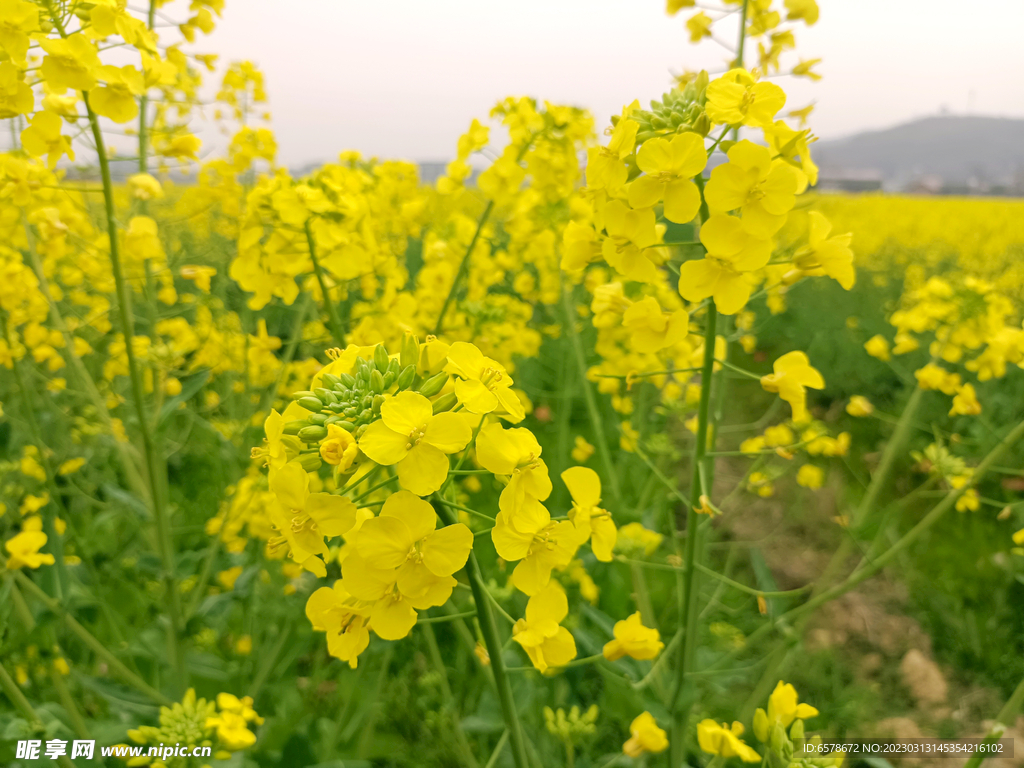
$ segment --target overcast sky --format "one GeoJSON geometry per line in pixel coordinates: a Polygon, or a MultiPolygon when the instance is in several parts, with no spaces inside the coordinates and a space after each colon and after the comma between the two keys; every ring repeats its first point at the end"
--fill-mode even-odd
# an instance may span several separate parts
{"type": "MultiPolygon", "coordinates": [[[[685,9],[672,19],[664,13],[664,0],[388,0],[229,0],[217,30],[193,48],[221,54],[223,61],[250,58],[264,70],[282,162],[291,166],[335,158],[341,149],[356,149],[368,155],[421,160],[450,159],[457,139],[474,116],[484,118],[494,102],[507,95],[528,95],[592,109],[600,127],[629,100],[657,97],[669,86],[670,70],[720,68],[732,54],[710,41],[690,46],[683,23],[696,9],[685,9]]],[[[817,83],[789,77],[778,80],[791,96],[786,109],[817,102],[811,125],[822,138],[837,137],[940,112],[1024,117],[1024,78],[1019,34],[1024,25],[1023,0],[988,0],[983,4],[942,0],[819,0],[822,18],[812,29],[797,24],[798,56],[824,59],[819,68],[825,79],[817,83]]],[[[732,42],[735,22],[723,22],[719,36],[732,42]]]]}

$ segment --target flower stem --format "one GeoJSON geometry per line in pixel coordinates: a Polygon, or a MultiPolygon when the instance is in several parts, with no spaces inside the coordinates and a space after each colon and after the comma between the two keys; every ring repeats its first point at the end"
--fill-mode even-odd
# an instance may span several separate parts
{"type": "MultiPolygon", "coordinates": [[[[471,551],[465,567],[476,606],[479,626],[488,654],[509,738],[510,746],[516,768],[529,768],[525,742],[503,656],[503,650],[487,589],[475,553],[471,551]]],[[[456,522],[452,513],[443,503],[437,503],[435,508],[441,520],[450,525],[456,522]]]]}
{"type": "Polygon", "coordinates": [[[683,765],[685,755],[685,732],[691,701],[684,702],[683,691],[687,684],[686,679],[694,664],[697,641],[697,557],[699,533],[699,518],[696,510],[700,507],[700,497],[705,491],[702,480],[702,467],[707,449],[707,437],[716,342],[717,309],[713,303],[708,306],[705,322],[702,385],[698,411],[698,424],[692,470],[690,505],[687,516],[684,568],[685,579],[682,606],[681,625],[684,631],[683,644],[677,665],[675,686],[671,699],[673,737],[671,743],[671,766],[683,765]]]}
{"type": "Polygon", "coordinates": [[[310,225],[308,219],[305,225],[305,232],[310,256],[313,266],[315,275],[320,288],[328,315],[331,332],[336,344],[344,347],[344,336],[340,319],[335,306],[329,295],[323,271],[317,258],[315,244],[310,225]]]}
{"type": "Polygon", "coordinates": [[[610,488],[613,501],[618,505],[621,499],[621,492],[618,475],[610,453],[603,422],[591,382],[586,378],[587,368],[585,351],[575,323],[574,306],[571,295],[564,283],[564,277],[560,276],[562,280],[562,296],[565,319],[565,328],[574,351],[580,381],[579,385],[583,393],[596,444],[610,488]]]}
{"type": "Polygon", "coordinates": [[[114,277],[119,317],[123,335],[135,410],[142,440],[155,523],[159,555],[163,569],[163,579],[167,596],[167,611],[171,626],[168,639],[168,654],[178,687],[187,685],[187,675],[179,643],[182,627],[180,597],[174,570],[174,556],[173,541],[168,513],[164,503],[161,478],[164,471],[146,413],[144,387],[141,369],[133,347],[134,329],[130,303],[130,290],[122,269],[113,187],[105,145],[98,117],[90,105],[87,92],[82,92],[94,140],[101,173],[112,272],[114,277]]]}
{"type": "MultiPolygon", "coordinates": [[[[1014,720],[1024,704],[1024,679],[1022,679],[1014,691],[996,716],[995,721],[984,738],[983,744],[987,746],[1001,738],[1006,729],[1014,720]]],[[[982,749],[978,749],[965,764],[963,768],[979,768],[989,755],[982,749]]]]}
{"type": "MultiPolygon", "coordinates": [[[[158,703],[169,706],[173,702],[138,676],[132,672],[108,649],[106,645],[95,637],[70,615],[61,603],[51,597],[23,573],[17,571],[14,576],[16,581],[26,593],[42,602],[51,612],[60,617],[71,631],[100,658],[105,662],[112,671],[126,682],[158,703]]],[[[5,566],[5,561],[0,555],[0,567],[5,566]]]]}
{"type": "MultiPolygon", "coordinates": [[[[34,730],[40,733],[45,731],[44,725],[36,712],[17,684],[11,677],[4,666],[0,662],[0,685],[9,699],[25,720],[27,720],[34,730]]],[[[74,764],[66,755],[62,755],[57,758],[58,764],[65,768],[74,768],[74,764]]]]}
{"type": "Polygon", "coordinates": [[[479,218],[475,232],[464,254],[436,322],[433,333],[435,336],[440,335],[446,314],[468,269],[470,259],[484,227],[489,219],[495,205],[494,201],[490,200],[479,218]]]}

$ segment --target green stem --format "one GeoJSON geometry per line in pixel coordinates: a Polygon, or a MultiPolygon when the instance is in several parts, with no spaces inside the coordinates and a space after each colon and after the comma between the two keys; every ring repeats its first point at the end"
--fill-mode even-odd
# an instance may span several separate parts
{"type": "Polygon", "coordinates": [[[495,204],[492,199],[487,204],[478,221],[476,229],[460,263],[450,289],[443,304],[433,331],[434,336],[440,336],[445,316],[469,267],[470,258],[484,227],[492,214],[495,204]]]}
{"type": "MultiPolygon", "coordinates": [[[[42,263],[35,247],[35,238],[24,211],[22,217],[28,245],[28,254],[31,265],[37,277],[39,289],[48,303],[51,322],[62,335],[65,343],[62,356],[70,365],[76,383],[88,396],[101,422],[108,433],[113,433],[113,423],[105,401],[88,370],[75,350],[75,338],[65,321],[54,298],[42,263]]],[[[148,490],[140,473],[136,458],[129,450],[129,445],[118,440],[114,441],[122,469],[130,487],[149,505],[148,490]]]]}
{"type": "MultiPolygon", "coordinates": [[[[510,744],[516,768],[529,768],[525,742],[503,656],[503,650],[485,583],[475,553],[471,551],[465,568],[473,594],[477,610],[479,627],[490,659],[490,663],[510,740],[510,744]]],[[[443,504],[437,504],[435,508],[440,518],[448,525],[455,524],[454,516],[443,504]]]]}
{"type": "Polygon", "coordinates": [[[82,95],[87,111],[101,172],[111,266],[115,282],[119,318],[122,329],[136,414],[142,439],[155,522],[159,554],[164,572],[163,576],[170,629],[167,646],[176,686],[180,688],[187,685],[187,673],[179,643],[183,627],[180,599],[175,571],[175,556],[168,512],[165,508],[160,479],[164,470],[146,414],[144,388],[141,370],[133,348],[134,324],[131,313],[130,290],[122,269],[113,187],[105,145],[98,118],[89,102],[88,93],[83,91],[82,95]]]}
{"type": "Polygon", "coordinates": [[[696,633],[697,603],[697,567],[698,533],[700,498],[705,492],[702,481],[702,465],[706,454],[711,388],[715,359],[714,352],[716,336],[717,310],[713,303],[707,307],[704,336],[704,351],[701,394],[698,409],[698,424],[692,470],[690,506],[688,511],[684,560],[684,571],[685,581],[681,624],[684,629],[683,645],[677,669],[675,688],[671,699],[672,725],[673,730],[671,764],[675,766],[682,766],[685,756],[685,729],[691,702],[684,703],[683,692],[687,684],[686,679],[694,664],[697,641],[696,633]]]}
{"type": "MultiPolygon", "coordinates": [[[[43,733],[45,728],[41,720],[30,703],[16,683],[11,677],[0,661],[0,685],[14,706],[29,723],[36,732],[43,733]]],[[[73,763],[66,755],[62,755],[56,759],[58,764],[65,768],[75,768],[73,763]]]]}
{"type": "MultiPolygon", "coordinates": [[[[53,613],[62,619],[69,629],[86,645],[104,661],[112,671],[126,682],[161,705],[169,705],[173,703],[171,700],[128,669],[117,657],[113,655],[106,645],[95,637],[71,616],[63,606],[44,592],[41,588],[21,572],[17,570],[14,577],[24,591],[40,601],[53,613]]],[[[6,565],[5,559],[0,556],[0,568],[6,565]]]]}
{"type": "MultiPolygon", "coordinates": [[[[773,622],[766,623],[747,638],[747,648],[777,626],[782,625],[809,614],[822,605],[841,596],[874,575],[933,526],[936,522],[955,506],[956,502],[966,491],[975,486],[1012,445],[1024,438],[1024,421],[1022,421],[990,451],[974,471],[970,480],[962,487],[950,493],[886,551],[848,576],[844,581],[811,597],[807,602],[788,611],[773,622]]],[[[714,664],[725,661],[724,657],[714,664]]]]}
{"type": "Polygon", "coordinates": [[[337,313],[337,309],[331,299],[328,291],[324,274],[316,255],[315,243],[308,219],[305,224],[305,232],[310,256],[313,266],[315,275],[320,288],[328,315],[331,332],[336,344],[344,347],[344,336],[340,319],[337,313]]]}
{"type": "MultiPolygon", "coordinates": [[[[991,744],[1001,738],[1006,729],[1014,720],[1024,704],[1024,680],[1023,678],[997,715],[995,721],[984,739],[983,745],[991,744]]],[[[963,768],[979,768],[989,755],[984,750],[977,750],[965,764],[963,768]]]]}
{"type": "Polygon", "coordinates": [[[618,475],[612,459],[604,429],[603,421],[593,389],[592,384],[587,378],[587,365],[585,351],[576,326],[572,297],[564,283],[564,276],[560,275],[563,306],[565,317],[565,329],[570,338],[576,361],[580,383],[594,435],[595,443],[603,465],[613,500],[617,506],[622,498],[618,475]]]}
{"type": "MultiPolygon", "coordinates": [[[[31,399],[30,392],[21,368],[21,360],[16,360],[13,364],[14,375],[22,401],[25,415],[28,422],[33,443],[39,452],[39,460],[44,472],[50,496],[50,500],[43,510],[44,525],[50,548],[55,558],[56,576],[54,591],[58,598],[68,592],[68,578],[63,549],[63,537],[57,533],[55,523],[57,505],[64,506],[61,493],[55,481],[47,447],[43,441],[42,434],[31,399]]],[[[0,310],[0,326],[10,348],[15,348],[5,314],[0,310]]],[[[68,515],[65,509],[65,520],[68,515]]]]}
{"type": "Polygon", "coordinates": [[[458,710],[448,677],[448,673],[434,632],[430,622],[421,620],[424,637],[426,638],[430,658],[439,676],[444,703],[449,712],[456,743],[462,755],[464,764],[473,768],[477,768],[478,764],[465,733],[461,725],[458,710]]]}

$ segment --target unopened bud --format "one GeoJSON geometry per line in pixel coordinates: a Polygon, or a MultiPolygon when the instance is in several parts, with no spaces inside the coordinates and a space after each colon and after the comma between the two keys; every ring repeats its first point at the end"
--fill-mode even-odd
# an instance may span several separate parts
{"type": "Polygon", "coordinates": [[[448,411],[456,405],[458,401],[454,392],[451,392],[443,396],[433,403],[433,413],[436,414],[446,411],[448,411]]]}
{"type": "Polygon", "coordinates": [[[374,365],[378,371],[382,372],[386,371],[389,364],[389,357],[385,348],[382,344],[378,344],[374,349],[373,358],[374,365]]]}
{"type": "Polygon", "coordinates": [[[440,392],[448,381],[449,374],[445,372],[441,372],[425,380],[420,386],[418,391],[425,397],[431,397],[440,392]]]}
{"type": "Polygon", "coordinates": [[[407,389],[414,381],[416,374],[416,369],[415,362],[402,369],[397,379],[397,385],[399,390],[407,389]]]}
{"type": "Polygon", "coordinates": [[[302,397],[297,402],[301,407],[314,412],[320,412],[324,407],[324,403],[316,397],[302,397]]]}
{"type": "Polygon", "coordinates": [[[308,425],[308,422],[304,420],[295,420],[286,423],[283,428],[284,435],[297,435],[300,430],[308,425]]]}
{"type": "Polygon", "coordinates": [[[373,370],[370,376],[370,385],[374,392],[378,393],[382,393],[385,388],[384,380],[379,370],[373,370]]]}
{"type": "Polygon", "coordinates": [[[297,460],[301,467],[308,472],[315,471],[319,469],[322,464],[320,457],[314,453],[307,453],[299,456],[297,460]]]}
{"type": "Polygon", "coordinates": [[[318,425],[311,425],[305,427],[298,432],[299,439],[307,443],[314,443],[319,441],[326,437],[328,433],[326,427],[318,425]]]}
{"type": "Polygon", "coordinates": [[[419,344],[416,336],[408,333],[404,335],[402,345],[400,356],[400,364],[403,369],[409,366],[415,366],[419,356],[419,344]]]}
{"type": "Polygon", "coordinates": [[[315,396],[326,404],[337,402],[337,397],[329,390],[325,388],[316,388],[314,391],[315,396]]]}

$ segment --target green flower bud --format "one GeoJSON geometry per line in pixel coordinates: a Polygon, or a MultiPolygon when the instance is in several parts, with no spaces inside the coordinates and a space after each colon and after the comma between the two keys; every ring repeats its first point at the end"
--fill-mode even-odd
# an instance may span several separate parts
{"type": "Polygon", "coordinates": [[[697,76],[693,82],[694,85],[698,92],[703,92],[707,87],[710,81],[709,73],[705,70],[702,70],[697,76]]]}
{"type": "Polygon", "coordinates": [[[392,358],[388,364],[387,373],[393,373],[396,378],[399,374],[401,370],[401,366],[399,360],[396,358],[392,358]]]}
{"type": "Polygon", "coordinates": [[[450,375],[445,372],[441,372],[423,382],[417,390],[426,397],[431,397],[441,391],[447,382],[450,375]]]}
{"type": "Polygon", "coordinates": [[[341,384],[349,389],[355,388],[356,383],[356,379],[351,374],[345,373],[341,373],[339,377],[341,384]]]}
{"type": "Polygon", "coordinates": [[[300,406],[308,410],[315,412],[321,411],[324,407],[324,403],[316,397],[303,397],[297,401],[300,406]]]}
{"type": "Polygon", "coordinates": [[[339,377],[332,374],[322,374],[322,380],[324,385],[332,389],[337,388],[341,384],[341,380],[339,377]]]}
{"type": "Polygon", "coordinates": [[[370,376],[370,385],[373,391],[377,393],[381,393],[385,390],[384,380],[379,370],[373,370],[370,376]]]}
{"type": "Polygon", "coordinates": [[[296,391],[291,394],[292,401],[297,401],[303,398],[308,397],[316,397],[315,393],[311,391],[296,391]]]}
{"type": "Polygon", "coordinates": [[[308,425],[308,422],[304,420],[295,420],[286,423],[283,428],[284,435],[297,435],[300,430],[308,425]]]}
{"type": "Polygon", "coordinates": [[[352,432],[356,425],[351,421],[345,420],[337,422],[337,426],[344,430],[348,432],[352,432]]]}
{"type": "Polygon", "coordinates": [[[374,413],[380,413],[381,406],[387,399],[382,395],[377,395],[373,397],[371,408],[374,413]]]}
{"type": "Polygon", "coordinates": [[[396,374],[389,372],[384,375],[383,380],[383,386],[386,391],[395,382],[396,374]]]}
{"type": "Polygon", "coordinates": [[[711,129],[711,122],[706,113],[702,112],[698,118],[694,121],[693,126],[694,131],[699,134],[706,137],[711,129]]]}
{"type": "Polygon", "coordinates": [[[767,714],[763,708],[758,708],[755,712],[752,723],[753,727],[753,732],[757,739],[763,743],[768,741],[769,735],[769,729],[770,723],[767,714]]]}
{"type": "Polygon", "coordinates": [[[344,417],[351,419],[355,419],[359,411],[359,408],[355,406],[350,406],[344,410],[344,417]]]}
{"type": "Polygon", "coordinates": [[[337,402],[337,399],[333,392],[325,388],[316,388],[314,391],[315,396],[326,404],[337,402]]]}
{"type": "Polygon", "coordinates": [[[326,437],[328,433],[326,427],[318,425],[310,425],[299,430],[298,435],[299,439],[307,443],[314,443],[319,441],[326,437]]]}
{"type": "Polygon", "coordinates": [[[454,392],[451,392],[441,397],[433,403],[433,413],[436,414],[446,411],[448,411],[456,405],[458,401],[457,397],[454,392]]]}
{"type": "Polygon", "coordinates": [[[399,390],[407,389],[412,383],[416,375],[416,368],[415,364],[410,364],[402,369],[397,379],[397,385],[399,390]]]}
{"type": "Polygon", "coordinates": [[[404,335],[402,345],[400,356],[400,366],[404,368],[411,365],[415,366],[418,361],[419,355],[419,344],[416,336],[408,333],[404,335]]]}
{"type": "Polygon", "coordinates": [[[303,454],[296,461],[308,472],[315,471],[319,469],[322,464],[320,457],[314,453],[309,453],[303,454]]]}
{"type": "Polygon", "coordinates": [[[316,413],[308,417],[308,422],[315,425],[323,425],[327,422],[328,418],[327,414],[320,413],[316,413]]]}
{"type": "Polygon", "coordinates": [[[373,412],[371,408],[367,408],[360,412],[359,416],[359,420],[364,421],[368,421],[372,420],[373,416],[373,412]]]}
{"type": "Polygon", "coordinates": [[[797,718],[791,726],[789,735],[791,740],[800,740],[804,738],[805,729],[803,720],[797,718]]]}
{"type": "Polygon", "coordinates": [[[387,352],[383,345],[379,344],[374,348],[373,359],[374,365],[378,371],[382,372],[386,371],[389,363],[389,357],[387,352]]]}

